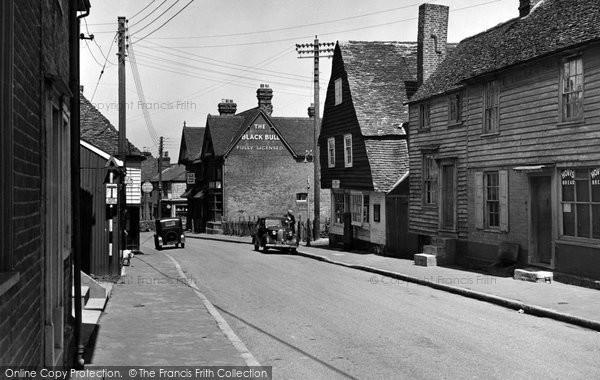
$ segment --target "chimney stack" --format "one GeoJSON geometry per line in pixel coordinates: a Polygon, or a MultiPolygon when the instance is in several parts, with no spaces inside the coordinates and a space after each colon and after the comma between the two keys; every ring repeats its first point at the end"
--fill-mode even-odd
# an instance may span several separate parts
{"type": "Polygon", "coordinates": [[[168,152],[169,151],[164,151],[163,154],[162,161],[161,165],[162,165],[163,170],[169,167],[170,167],[170,158],[168,152]]]}
{"type": "Polygon", "coordinates": [[[234,100],[230,99],[222,99],[221,103],[218,104],[218,110],[220,115],[223,116],[231,116],[235,115],[237,108],[237,104],[232,101],[234,100]]]}
{"type": "Polygon", "coordinates": [[[520,0],[519,7],[519,13],[520,17],[524,17],[528,15],[531,11],[541,0],[520,0]]]}
{"type": "Polygon", "coordinates": [[[310,103],[312,104],[307,108],[309,118],[311,118],[311,119],[315,117],[315,110],[314,103],[310,103]]]}
{"type": "Polygon", "coordinates": [[[418,30],[417,43],[417,80],[419,86],[423,84],[436,69],[446,56],[446,52],[449,6],[434,4],[422,4],[419,8],[418,30]]]}
{"type": "Polygon", "coordinates": [[[260,84],[260,88],[258,90],[257,88],[258,107],[262,109],[270,116],[272,113],[273,108],[272,105],[271,100],[273,96],[272,89],[270,89],[268,84],[260,84]]]}

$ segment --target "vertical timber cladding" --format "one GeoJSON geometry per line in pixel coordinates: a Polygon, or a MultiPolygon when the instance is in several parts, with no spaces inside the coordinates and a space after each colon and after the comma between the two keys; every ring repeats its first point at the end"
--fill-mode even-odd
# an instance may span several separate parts
{"type": "Polygon", "coordinates": [[[224,167],[224,200],[225,214],[227,218],[252,217],[270,214],[284,214],[288,209],[292,209],[297,216],[299,212],[305,213],[306,205],[303,210],[296,200],[296,193],[307,193],[306,184],[309,177],[312,185],[313,163],[305,163],[303,159],[296,160],[278,133],[261,114],[247,129],[225,160],[224,167]]]}

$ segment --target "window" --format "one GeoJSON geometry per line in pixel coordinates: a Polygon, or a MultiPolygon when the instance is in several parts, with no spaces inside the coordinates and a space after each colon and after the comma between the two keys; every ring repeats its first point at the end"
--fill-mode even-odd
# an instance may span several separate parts
{"type": "Polygon", "coordinates": [[[346,134],[348,135],[344,135],[344,157],[345,167],[352,167],[353,165],[353,161],[352,140],[352,135],[350,134],[346,134]]]}
{"type": "Polygon", "coordinates": [[[342,193],[334,193],[334,223],[339,224],[343,224],[343,215],[345,211],[345,195],[342,193]]]}
{"type": "Polygon", "coordinates": [[[342,103],[342,80],[343,79],[339,78],[334,81],[335,91],[335,105],[338,105],[342,103]]]}
{"type": "Polygon", "coordinates": [[[381,211],[379,210],[381,209],[380,204],[374,204],[373,207],[373,221],[376,222],[380,222],[381,219],[380,218],[381,211]]]}
{"type": "Polygon", "coordinates": [[[335,167],[335,137],[332,137],[327,139],[328,149],[328,167],[331,168],[335,167]]]}
{"type": "Polygon", "coordinates": [[[299,202],[307,202],[308,197],[308,193],[296,193],[296,201],[299,202]]]}
{"type": "Polygon", "coordinates": [[[577,120],[583,118],[583,67],[582,58],[580,57],[572,57],[564,61],[562,69],[561,103],[562,107],[562,121],[577,120]]]}
{"type": "Polygon", "coordinates": [[[496,170],[498,171],[480,172],[475,172],[475,223],[477,229],[483,229],[495,231],[508,232],[508,170],[496,170]]]}
{"type": "Polygon", "coordinates": [[[425,155],[423,159],[423,203],[426,205],[432,205],[437,204],[438,168],[433,156],[431,155],[425,155]]]}
{"type": "Polygon", "coordinates": [[[484,89],[484,97],[483,101],[484,105],[484,124],[483,133],[494,133],[499,131],[499,85],[498,81],[494,80],[485,84],[484,89]]]}
{"type": "Polygon", "coordinates": [[[419,129],[429,129],[430,127],[430,103],[428,102],[424,102],[419,105],[419,129]]]}
{"type": "Polygon", "coordinates": [[[486,207],[485,216],[485,227],[492,229],[500,227],[499,212],[500,208],[499,193],[499,176],[498,172],[491,172],[489,173],[485,173],[484,181],[485,193],[485,203],[486,207]]]}
{"type": "Polygon", "coordinates": [[[562,234],[562,235],[567,236],[596,239],[600,239],[600,168],[579,168],[577,169],[565,169],[561,171],[562,234]]]}
{"type": "Polygon", "coordinates": [[[369,195],[364,195],[360,193],[353,193],[351,197],[351,202],[352,224],[355,225],[361,226],[369,223],[369,195]]]}
{"type": "Polygon", "coordinates": [[[448,103],[448,119],[449,123],[454,124],[460,123],[462,120],[462,97],[460,93],[456,93],[449,96],[448,103]]]}

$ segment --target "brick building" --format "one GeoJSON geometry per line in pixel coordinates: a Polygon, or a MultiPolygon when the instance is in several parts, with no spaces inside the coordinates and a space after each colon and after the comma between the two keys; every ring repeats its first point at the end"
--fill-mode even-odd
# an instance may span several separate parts
{"type": "MultiPolygon", "coordinates": [[[[263,84],[257,91],[258,107],[236,114],[236,105],[231,101],[222,102],[219,106],[220,116],[208,115],[201,155],[206,186],[203,204],[209,230],[219,230],[219,224],[223,217],[231,220],[248,219],[267,214],[283,214],[290,208],[296,215],[306,220],[307,213],[313,214],[306,182],[312,184],[314,166],[309,156],[314,149],[313,134],[314,120],[310,118],[272,116],[272,89],[263,84]]],[[[329,217],[329,203],[322,190],[321,219],[329,217]]]]}
{"type": "Polygon", "coordinates": [[[547,268],[555,271],[555,276],[572,276],[600,279],[600,141],[600,5],[597,1],[574,0],[514,0],[516,18],[462,41],[424,82],[410,102],[410,156],[411,186],[410,230],[421,237],[421,241],[446,248],[455,244],[457,262],[465,264],[488,265],[496,260],[499,245],[514,242],[520,249],[518,264],[547,268]]]}
{"type": "Polygon", "coordinates": [[[80,284],[78,231],[79,227],[78,201],[79,197],[79,28],[78,11],[85,18],[90,7],[89,1],[75,1],[3,0],[0,4],[0,113],[2,127],[0,131],[0,229],[4,237],[0,240],[0,366],[71,366],[79,361],[81,351],[76,349],[79,345],[81,314],[80,301],[72,301],[72,286],[80,284]],[[70,314],[74,302],[75,318],[70,314]]]}

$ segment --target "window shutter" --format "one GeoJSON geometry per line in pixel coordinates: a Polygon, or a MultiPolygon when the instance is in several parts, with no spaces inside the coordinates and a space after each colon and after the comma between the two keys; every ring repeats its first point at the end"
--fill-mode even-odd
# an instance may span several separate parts
{"type": "Polygon", "coordinates": [[[484,229],[484,222],[483,215],[484,217],[483,198],[483,172],[475,172],[475,227],[478,229],[484,229]]]}
{"type": "Polygon", "coordinates": [[[509,217],[508,200],[508,170],[499,170],[499,191],[500,213],[500,230],[503,232],[509,232],[509,225],[508,221],[509,217]]]}

